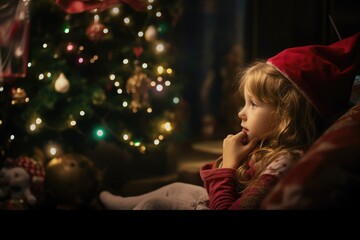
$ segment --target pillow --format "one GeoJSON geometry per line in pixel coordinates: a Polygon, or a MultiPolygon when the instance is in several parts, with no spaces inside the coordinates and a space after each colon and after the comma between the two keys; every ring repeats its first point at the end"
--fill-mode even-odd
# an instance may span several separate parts
{"type": "Polygon", "coordinates": [[[311,147],[300,160],[276,186],[265,199],[262,204],[262,209],[317,209],[340,208],[359,208],[360,199],[360,103],[357,103],[334,123],[311,147]]]}

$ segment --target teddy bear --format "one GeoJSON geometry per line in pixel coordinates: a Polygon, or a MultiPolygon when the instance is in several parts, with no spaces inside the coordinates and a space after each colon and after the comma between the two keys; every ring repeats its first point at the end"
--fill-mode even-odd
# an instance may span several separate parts
{"type": "MultiPolygon", "coordinates": [[[[14,160],[9,158],[6,160],[5,165],[0,171],[0,198],[6,201],[13,202],[19,201],[27,205],[35,205],[38,201],[38,200],[33,191],[35,186],[40,187],[44,179],[44,168],[34,160],[25,156],[20,156],[14,160]]],[[[6,206],[10,208],[12,206],[6,206]]]]}

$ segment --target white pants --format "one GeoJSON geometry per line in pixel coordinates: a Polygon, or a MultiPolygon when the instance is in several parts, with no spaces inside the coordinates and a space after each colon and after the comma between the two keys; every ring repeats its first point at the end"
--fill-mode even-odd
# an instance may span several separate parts
{"type": "Polygon", "coordinates": [[[207,192],[205,188],[200,186],[179,182],[174,182],[176,183],[169,184],[154,191],[142,195],[142,198],[136,205],[133,209],[136,210],[204,210],[209,209],[206,204],[209,202],[209,198],[207,192]]]}

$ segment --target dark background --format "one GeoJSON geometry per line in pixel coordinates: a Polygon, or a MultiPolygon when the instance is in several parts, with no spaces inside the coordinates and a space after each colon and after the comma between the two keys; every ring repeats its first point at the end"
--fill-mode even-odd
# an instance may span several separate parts
{"type": "Polygon", "coordinates": [[[200,139],[221,139],[230,131],[237,131],[236,115],[238,110],[238,100],[231,98],[235,90],[233,85],[234,77],[237,68],[245,65],[255,59],[265,59],[274,55],[286,48],[312,44],[330,44],[339,40],[338,36],[328,17],[331,16],[342,38],[348,37],[360,30],[360,2],[333,0],[222,0],[201,0],[197,1],[185,0],[183,14],[176,27],[175,44],[178,48],[178,70],[185,83],[183,92],[190,112],[189,129],[189,139],[196,141],[200,139]]]}

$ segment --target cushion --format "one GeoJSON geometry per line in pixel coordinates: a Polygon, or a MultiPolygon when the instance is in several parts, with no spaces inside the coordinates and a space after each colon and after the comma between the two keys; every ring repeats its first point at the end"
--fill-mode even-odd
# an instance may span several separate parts
{"type": "Polygon", "coordinates": [[[335,122],[313,145],[299,161],[279,183],[274,188],[263,202],[261,207],[264,209],[312,209],[345,208],[358,208],[360,201],[360,103],[357,103],[335,122]]]}

